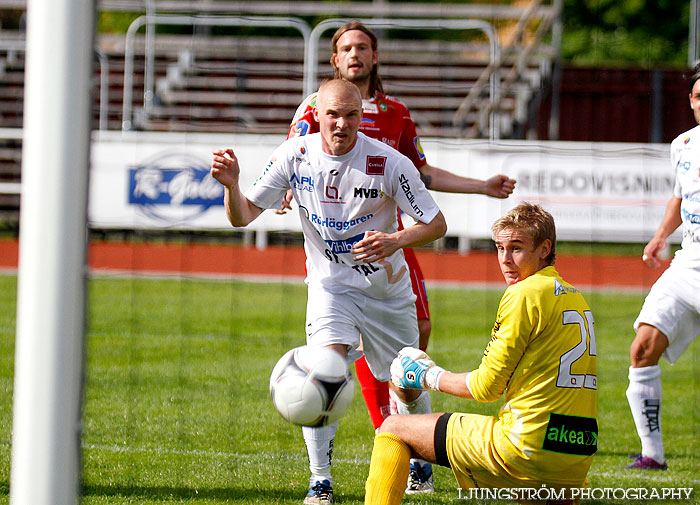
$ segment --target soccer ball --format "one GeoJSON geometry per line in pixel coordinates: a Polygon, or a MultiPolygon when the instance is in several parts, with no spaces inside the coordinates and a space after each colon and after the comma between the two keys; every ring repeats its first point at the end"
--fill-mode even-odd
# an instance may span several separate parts
{"type": "Polygon", "coordinates": [[[270,379],[270,392],[277,411],[288,421],[297,425],[317,427],[328,425],[339,419],[347,410],[352,400],[354,389],[354,381],[344,358],[336,352],[326,347],[301,346],[290,350],[282,356],[273,369],[270,379]]]}

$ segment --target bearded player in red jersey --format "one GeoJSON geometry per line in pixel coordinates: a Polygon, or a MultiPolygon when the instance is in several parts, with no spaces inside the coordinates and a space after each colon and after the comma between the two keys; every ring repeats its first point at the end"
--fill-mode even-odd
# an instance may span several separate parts
{"type": "MultiPolygon", "coordinates": [[[[360,131],[389,145],[408,157],[420,172],[420,177],[428,189],[446,192],[480,194],[502,199],[508,197],[514,189],[515,180],[503,175],[498,175],[485,180],[462,177],[428,164],[423,153],[414,123],[406,106],[395,98],[384,94],[378,71],[377,37],[370,29],[355,20],[337,29],[332,39],[332,52],[331,63],[335,72],[335,78],[342,78],[357,85],[363,97],[363,117],[360,127],[360,131]]],[[[374,427],[378,428],[391,411],[388,383],[377,381],[368,368],[365,359],[361,359],[355,362],[357,378],[374,427]]],[[[413,289],[417,297],[416,304],[421,349],[426,350],[431,330],[430,316],[423,275],[413,250],[403,249],[409,267],[413,289]]],[[[313,93],[304,100],[297,110],[287,137],[319,132],[319,126],[314,117],[318,93],[313,93]]],[[[407,493],[429,492],[434,490],[431,464],[419,461],[412,461],[407,493]]],[[[405,405],[401,402],[391,402],[400,414],[430,412],[430,397],[425,391],[412,405],[405,405]]],[[[313,473],[317,472],[314,467],[325,466],[325,462],[309,462],[313,473]]],[[[290,197],[289,193],[283,202],[281,211],[289,207],[290,197]]],[[[310,497],[305,503],[324,503],[310,497]]],[[[398,226],[402,227],[399,211],[398,226]]],[[[330,470],[330,454],[327,463],[330,470]]]]}

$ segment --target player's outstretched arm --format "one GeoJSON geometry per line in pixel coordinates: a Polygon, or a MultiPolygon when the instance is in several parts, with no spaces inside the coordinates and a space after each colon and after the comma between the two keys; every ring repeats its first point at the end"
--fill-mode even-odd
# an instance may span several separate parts
{"type": "Polygon", "coordinates": [[[224,200],[227,216],[232,225],[236,227],[241,227],[246,226],[261,214],[262,209],[251,203],[241,192],[239,186],[240,167],[232,149],[218,149],[213,151],[213,158],[210,172],[213,177],[224,186],[224,200]]]}
{"type": "Polygon", "coordinates": [[[390,234],[377,231],[368,231],[363,238],[355,244],[351,252],[356,255],[354,259],[358,261],[370,262],[377,261],[390,256],[400,248],[409,247],[416,247],[427,244],[443,236],[447,230],[447,226],[443,214],[439,212],[430,223],[419,222],[405,229],[390,234]]]}
{"type": "Polygon", "coordinates": [[[642,259],[649,266],[653,268],[658,268],[661,264],[658,257],[661,252],[666,249],[667,244],[666,239],[682,224],[682,220],[680,212],[681,203],[681,199],[674,196],[672,196],[667,205],[664,216],[661,223],[654,236],[644,248],[642,259]]]}
{"type": "Polygon", "coordinates": [[[470,372],[464,373],[454,373],[447,371],[441,376],[440,385],[440,391],[455,396],[467,399],[474,399],[468,385],[469,381],[470,372]]]}
{"type": "Polygon", "coordinates": [[[419,349],[406,347],[401,350],[393,361],[390,368],[393,382],[397,387],[404,388],[430,390],[448,393],[462,398],[473,399],[468,386],[468,373],[453,373],[445,370],[434,363],[427,354],[419,349]]]}
{"type": "Polygon", "coordinates": [[[485,180],[471,178],[459,176],[448,171],[433,166],[428,163],[419,168],[421,174],[421,178],[428,189],[441,192],[460,193],[481,194],[502,199],[506,198],[513,192],[516,181],[504,175],[497,175],[485,180]]]}

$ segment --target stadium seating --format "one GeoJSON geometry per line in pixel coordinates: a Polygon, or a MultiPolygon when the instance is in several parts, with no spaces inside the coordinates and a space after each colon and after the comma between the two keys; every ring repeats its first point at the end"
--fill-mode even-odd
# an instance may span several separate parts
{"type": "MultiPolygon", "coordinates": [[[[285,134],[298,104],[304,99],[305,45],[303,38],[278,29],[225,31],[187,27],[165,33],[160,29],[155,39],[152,69],[154,92],[152,101],[145,98],[146,46],[143,28],[134,38],[133,69],[126,73],[126,39],[124,34],[99,34],[95,59],[93,128],[162,131],[234,132],[285,134]],[[130,118],[123,118],[124,97],[130,95],[130,118]]],[[[517,126],[527,121],[528,109],[548,83],[555,54],[551,46],[536,40],[535,19],[552,19],[556,14],[551,1],[521,0],[515,4],[494,2],[489,6],[456,4],[449,10],[442,3],[434,14],[447,17],[469,8],[469,12],[482,13],[498,28],[499,47],[512,48],[494,63],[486,37],[474,30],[455,37],[445,36],[443,40],[413,38],[398,30],[380,30],[380,69],[386,93],[397,96],[408,105],[420,135],[427,137],[476,137],[493,136],[487,125],[496,121],[498,137],[522,136],[517,126]],[[500,84],[475,88],[475,84],[487,82],[491,76],[500,84]],[[490,89],[500,90],[498,101],[491,100],[490,89]],[[526,61],[518,60],[526,52],[526,61]]],[[[21,128],[24,90],[24,33],[20,30],[1,30],[0,35],[0,116],[2,128],[21,128]]],[[[0,182],[18,182],[21,140],[0,138],[0,182]]],[[[232,9],[248,16],[257,8],[270,10],[274,4],[285,4],[287,11],[261,13],[291,15],[285,2],[234,2],[220,1],[201,4],[207,8],[232,9]]],[[[330,15],[329,9],[338,8],[337,17],[353,13],[359,3],[299,2],[299,16],[307,10],[330,15]]],[[[333,30],[326,31],[319,40],[318,80],[332,76],[329,45],[333,30]]],[[[100,9],[134,10],[133,2],[125,0],[102,1],[100,9]]],[[[396,15],[416,14],[430,6],[416,3],[412,11],[397,3],[390,9],[396,15]]],[[[167,1],[170,12],[193,13],[189,2],[167,1]]],[[[0,210],[15,210],[17,195],[0,195],[0,210]]],[[[375,17],[388,14],[387,5],[373,4],[375,17]]],[[[368,3],[362,17],[373,17],[368,3]]]]}

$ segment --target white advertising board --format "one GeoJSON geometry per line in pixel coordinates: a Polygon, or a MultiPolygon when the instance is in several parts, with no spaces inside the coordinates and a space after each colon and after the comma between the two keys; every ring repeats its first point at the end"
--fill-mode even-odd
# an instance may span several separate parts
{"type": "MultiPolygon", "coordinates": [[[[647,241],[660,222],[673,187],[668,145],[503,141],[496,142],[435,139],[422,139],[423,148],[430,163],[460,175],[481,179],[504,173],[517,180],[515,193],[508,199],[500,200],[478,195],[461,195],[432,192],[447,219],[449,236],[489,239],[491,223],[521,201],[539,202],[554,215],[560,239],[594,241],[647,241]]],[[[92,149],[89,214],[90,226],[96,228],[212,230],[231,230],[223,206],[223,190],[208,174],[212,148],[232,147],[242,168],[241,186],[244,190],[257,178],[272,151],[285,138],[275,135],[149,133],[145,132],[103,132],[95,134],[92,149]]],[[[264,231],[301,229],[296,211],[281,216],[267,211],[248,227],[264,231]]]]}

